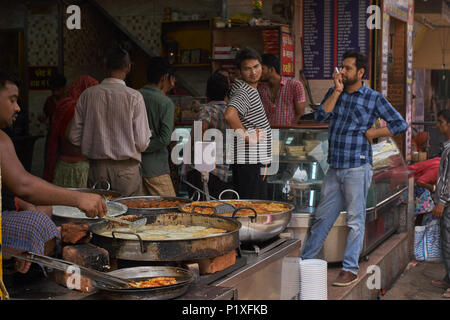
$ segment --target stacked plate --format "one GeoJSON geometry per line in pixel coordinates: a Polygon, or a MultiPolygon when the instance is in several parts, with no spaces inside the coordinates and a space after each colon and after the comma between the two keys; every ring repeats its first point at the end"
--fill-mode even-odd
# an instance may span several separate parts
{"type": "Polygon", "coordinates": [[[285,257],[282,262],[281,283],[281,289],[280,300],[298,300],[300,289],[300,264],[301,258],[293,257],[285,257]]]}
{"type": "Polygon", "coordinates": [[[300,263],[300,300],[327,300],[327,263],[325,260],[315,259],[310,259],[306,260],[302,260],[300,263]]]}

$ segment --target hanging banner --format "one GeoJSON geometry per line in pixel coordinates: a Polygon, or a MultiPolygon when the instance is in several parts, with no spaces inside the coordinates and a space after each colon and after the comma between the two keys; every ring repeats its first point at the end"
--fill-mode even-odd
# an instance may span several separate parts
{"type": "Polygon", "coordinates": [[[387,9],[387,13],[391,16],[392,16],[405,22],[409,22],[409,8],[410,10],[409,0],[385,0],[385,4],[384,4],[387,9]]]}
{"type": "MultiPolygon", "coordinates": [[[[414,0],[409,0],[408,6],[407,33],[407,56],[406,79],[406,116],[405,121],[410,124],[412,121],[412,115],[413,103],[412,99],[413,79],[413,51],[414,41],[413,37],[414,25],[414,0]]],[[[406,146],[410,146],[412,139],[412,131],[411,126],[409,126],[405,136],[406,142],[406,146]]],[[[410,158],[411,148],[406,148],[405,153],[405,158],[408,159],[410,158]]]]}
{"type": "Polygon", "coordinates": [[[295,62],[295,53],[294,55],[295,50],[294,43],[293,39],[290,34],[286,33],[281,33],[281,74],[284,76],[295,77],[295,68],[294,70],[295,62]]]}

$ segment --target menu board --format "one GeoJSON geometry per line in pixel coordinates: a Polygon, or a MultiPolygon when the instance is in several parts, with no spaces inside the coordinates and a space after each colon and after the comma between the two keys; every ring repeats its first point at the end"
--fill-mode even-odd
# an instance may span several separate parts
{"type": "Polygon", "coordinates": [[[293,40],[290,34],[286,33],[282,33],[281,36],[282,41],[281,50],[282,51],[281,56],[281,74],[284,76],[288,76],[292,77],[295,76],[294,66],[295,62],[295,57],[294,50],[295,52],[294,44],[293,40]]]}
{"type": "MultiPolygon", "coordinates": [[[[369,57],[370,37],[370,31],[367,27],[366,22],[368,18],[367,9],[371,2],[370,0],[304,0],[303,11],[303,67],[305,75],[308,79],[331,79],[335,67],[341,64],[342,60],[342,55],[347,51],[352,50],[360,52],[369,57]]],[[[369,78],[367,72],[365,78],[369,78]]]]}

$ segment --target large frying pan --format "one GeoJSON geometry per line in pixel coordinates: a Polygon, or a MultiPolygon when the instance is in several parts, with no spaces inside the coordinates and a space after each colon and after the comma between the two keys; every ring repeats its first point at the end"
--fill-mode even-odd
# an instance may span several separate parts
{"type": "MultiPolygon", "coordinates": [[[[115,222],[103,221],[92,224],[90,227],[93,237],[90,242],[109,251],[111,257],[119,259],[137,261],[183,261],[217,257],[236,249],[239,245],[239,231],[241,223],[232,219],[215,216],[195,215],[185,213],[174,212],[170,213],[163,213],[156,215],[144,215],[147,219],[147,225],[174,225],[197,226],[204,226],[223,229],[228,231],[219,235],[206,237],[195,239],[171,240],[162,240],[156,241],[142,240],[139,235],[135,234],[136,240],[125,239],[114,236],[110,237],[102,234],[106,231],[109,231],[117,225],[115,222]]],[[[142,215],[134,215],[133,221],[143,217],[142,215]]]]}

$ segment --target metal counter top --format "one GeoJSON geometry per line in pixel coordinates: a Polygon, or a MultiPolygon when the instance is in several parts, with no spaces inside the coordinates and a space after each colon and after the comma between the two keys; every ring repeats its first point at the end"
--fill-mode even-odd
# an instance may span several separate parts
{"type": "MultiPolygon", "coordinates": [[[[275,263],[279,262],[284,257],[299,249],[301,245],[301,241],[297,239],[287,239],[284,243],[270,250],[259,255],[252,253],[241,253],[247,262],[243,266],[210,284],[193,283],[185,295],[176,298],[180,300],[234,300],[239,298],[238,291],[235,287],[243,283],[253,275],[275,263]]],[[[66,288],[56,283],[53,274],[50,272],[47,278],[37,273],[31,281],[15,281],[11,282],[12,288],[8,288],[12,300],[98,300],[102,299],[98,292],[88,293],[84,293],[66,288]]]]}

